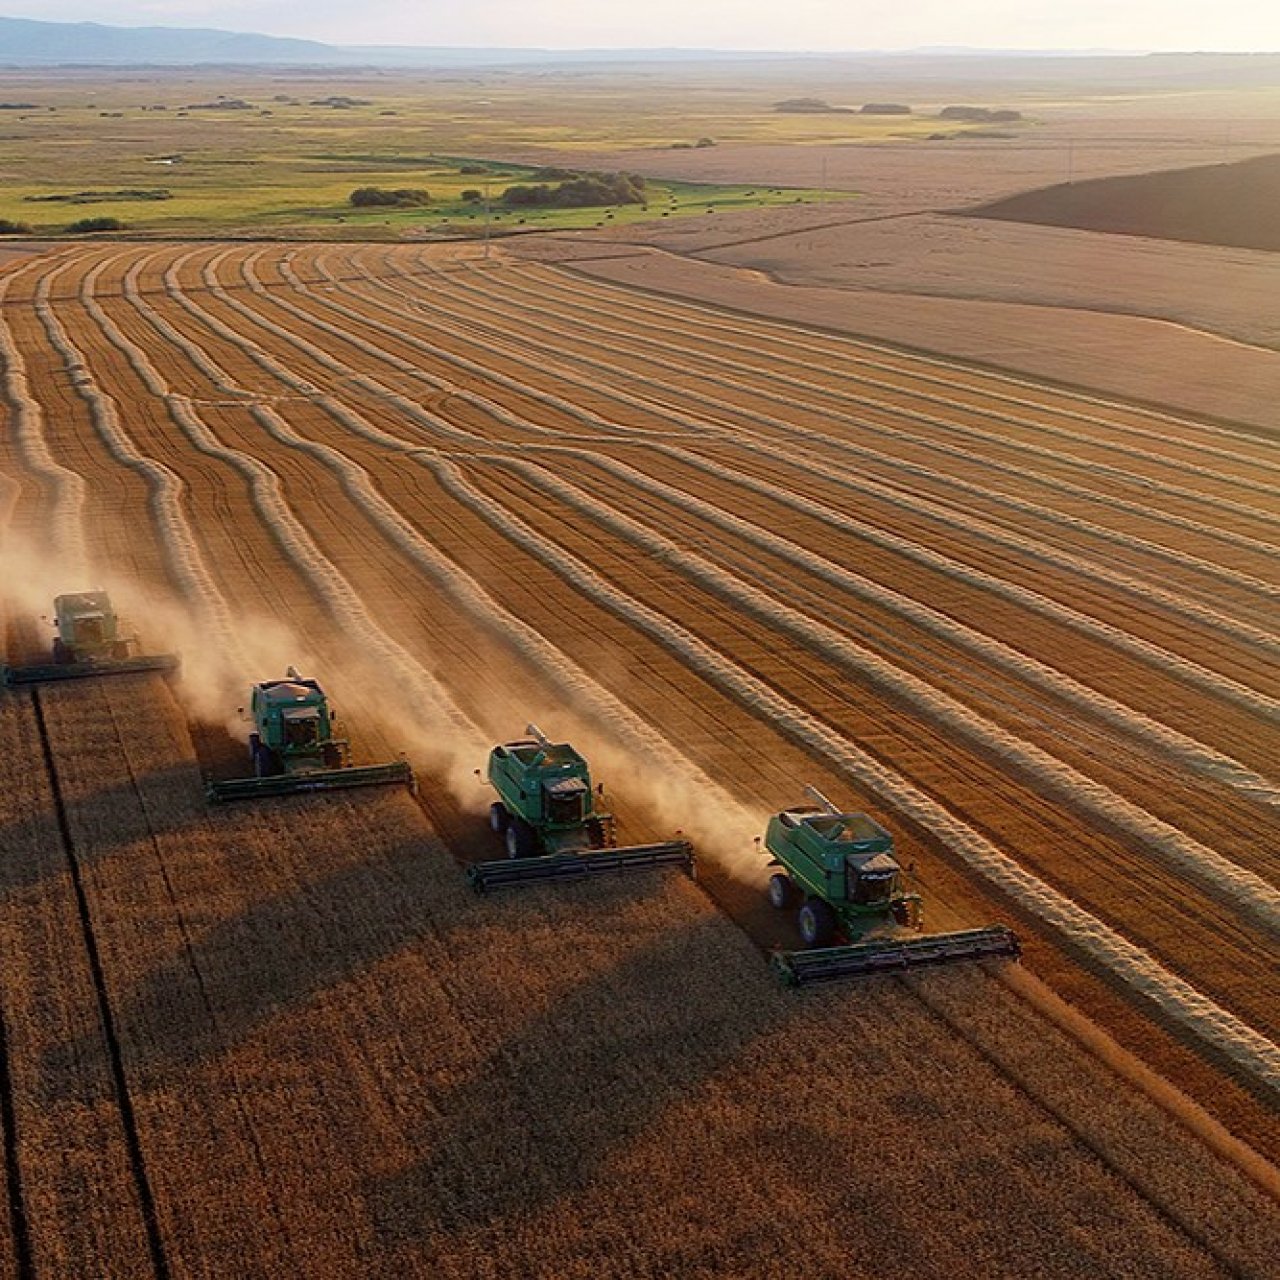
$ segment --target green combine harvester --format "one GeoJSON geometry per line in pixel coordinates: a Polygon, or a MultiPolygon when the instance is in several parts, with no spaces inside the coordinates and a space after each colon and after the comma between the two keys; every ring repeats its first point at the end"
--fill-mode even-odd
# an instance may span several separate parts
{"type": "Polygon", "coordinates": [[[472,864],[467,872],[470,885],[479,893],[542,882],[579,879],[598,874],[639,870],[659,866],[678,866],[692,876],[696,870],[692,846],[685,840],[617,848],[614,816],[596,806],[604,788],[593,789],[587,762],[569,744],[552,742],[534,725],[527,726],[528,737],[496,746],[489,755],[488,780],[500,797],[490,808],[490,828],[505,841],[506,859],[472,864]]]}
{"type": "Polygon", "coordinates": [[[251,714],[256,729],[248,737],[254,777],[209,782],[206,793],[211,801],[243,800],[375,785],[406,785],[416,790],[415,776],[406,761],[359,767],[351,766],[349,742],[334,736],[335,715],[318,681],[304,678],[291,666],[285,679],[263,681],[252,687],[251,714]]]}
{"type": "Polygon", "coordinates": [[[60,680],[155,671],[172,672],[179,667],[179,659],[173,654],[139,655],[137,638],[121,633],[120,620],[105,590],[61,594],[54,599],[54,625],[57,633],[52,646],[52,662],[48,664],[4,668],[4,681],[9,687],[60,680]]]}
{"type": "Polygon", "coordinates": [[[1019,938],[1004,925],[922,936],[922,899],[905,888],[902,870],[893,853],[893,837],[865,813],[844,813],[813,787],[805,789],[817,804],[784,810],[770,818],[764,841],[772,865],[781,868],[770,879],[768,892],[771,905],[780,910],[798,905],[798,926],[807,951],[775,953],[771,964],[788,985],[800,986],[858,976],[999,957],[1019,957],[1019,938]]]}

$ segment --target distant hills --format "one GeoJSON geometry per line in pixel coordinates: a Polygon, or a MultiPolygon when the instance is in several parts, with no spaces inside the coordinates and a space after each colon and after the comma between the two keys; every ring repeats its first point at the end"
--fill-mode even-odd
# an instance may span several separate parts
{"type": "Polygon", "coordinates": [[[55,23],[0,16],[0,65],[100,64],[108,65],[221,63],[306,64],[340,61],[341,51],[319,42],[209,29],[179,29],[160,26],[128,28],[89,23],[55,23]]]}
{"type": "Polygon", "coordinates": [[[811,53],[697,49],[590,49],[570,50],[409,46],[342,47],[311,40],[198,28],[108,26],[96,23],[61,23],[0,16],[0,66],[166,66],[221,65],[441,68],[623,63],[660,63],[818,61],[857,62],[887,79],[905,75],[923,79],[950,74],[961,65],[965,74],[1034,77],[1041,72],[1072,65],[1071,77],[1086,80],[1112,79],[1119,70],[1136,81],[1157,79],[1212,84],[1273,84],[1280,76],[1280,57],[1274,54],[1140,54],[1105,51],[998,50],[940,47],[899,52],[861,51],[811,53]]]}

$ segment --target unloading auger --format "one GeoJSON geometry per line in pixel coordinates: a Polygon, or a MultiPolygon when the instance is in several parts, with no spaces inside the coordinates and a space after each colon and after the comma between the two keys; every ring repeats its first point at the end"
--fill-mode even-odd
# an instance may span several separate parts
{"type": "Polygon", "coordinates": [[[1021,944],[1011,929],[1000,925],[932,935],[922,934],[922,898],[905,887],[902,870],[894,855],[892,836],[865,813],[843,812],[814,787],[805,788],[815,804],[788,808],[769,819],[764,842],[771,865],[781,868],[771,876],[768,893],[771,904],[780,910],[799,905],[797,922],[807,950],[775,953],[772,963],[781,978],[792,987],[859,976],[1000,957],[1018,958],[1021,944]]]}

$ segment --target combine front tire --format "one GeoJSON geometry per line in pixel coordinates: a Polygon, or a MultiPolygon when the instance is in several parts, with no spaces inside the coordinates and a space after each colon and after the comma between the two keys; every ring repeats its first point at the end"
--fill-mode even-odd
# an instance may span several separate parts
{"type": "Polygon", "coordinates": [[[794,896],[794,886],[789,876],[781,873],[775,873],[770,878],[767,892],[770,903],[775,909],[783,910],[792,904],[794,896]]]}
{"type": "Polygon", "coordinates": [[[518,817],[512,817],[505,833],[505,845],[508,858],[513,860],[533,857],[536,852],[534,832],[528,824],[518,817]]]}
{"type": "Polygon", "coordinates": [[[54,663],[58,665],[64,665],[68,664],[73,660],[73,656],[68,648],[60,638],[54,638],[52,648],[52,654],[54,663]]]}
{"type": "Polygon", "coordinates": [[[837,921],[834,911],[826,902],[816,898],[809,898],[800,909],[798,916],[799,931],[807,948],[820,948],[829,946],[834,939],[837,925],[837,921]]]}
{"type": "Polygon", "coordinates": [[[510,816],[504,804],[496,802],[489,807],[489,824],[492,831],[499,836],[505,835],[510,823],[510,816]]]}

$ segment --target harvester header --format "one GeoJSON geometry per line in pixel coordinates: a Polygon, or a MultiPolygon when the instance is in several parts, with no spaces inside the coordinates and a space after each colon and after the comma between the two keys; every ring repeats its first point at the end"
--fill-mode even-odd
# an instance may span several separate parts
{"type": "Polygon", "coordinates": [[[570,744],[553,742],[535,725],[529,724],[524,737],[495,746],[489,756],[487,778],[500,797],[490,808],[490,828],[503,839],[507,859],[473,864],[468,870],[468,879],[477,892],[541,882],[580,879],[607,872],[641,870],[657,866],[678,866],[693,876],[695,864],[692,846],[685,840],[618,848],[614,816],[603,808],[603,787],[594,787],[587,762],[570,744]]]}
{"type": "Polygon", "coordinates": [[[796,986],[854,976],[1021,954],[1018,939],[1005,925],[934,935],[922,935],[923,905],[920,895],[909,890],[889,832],[865,813],[841,810],[813,787],[805,789],[815,804],[786,809],[769,819],[764,842],[772,866],[780,868],[770,877],[769,898],[776,909],[798,905],[797,925],[807,950],[774,955],[773,965],[785,982],[796,986]]]}
{"type": "Polygon", "coordinates": [[[178,669],[180,659],[174,654],[142,655],[136,637],[125,634],[107,591],[94,591],[59,594],[54,601],[54,626],[57,633],[52,644],[51,663],[21,667],[4,667],[4,683],[14,686],[63,680],[156,671],[168,673],[178,669]]]}

